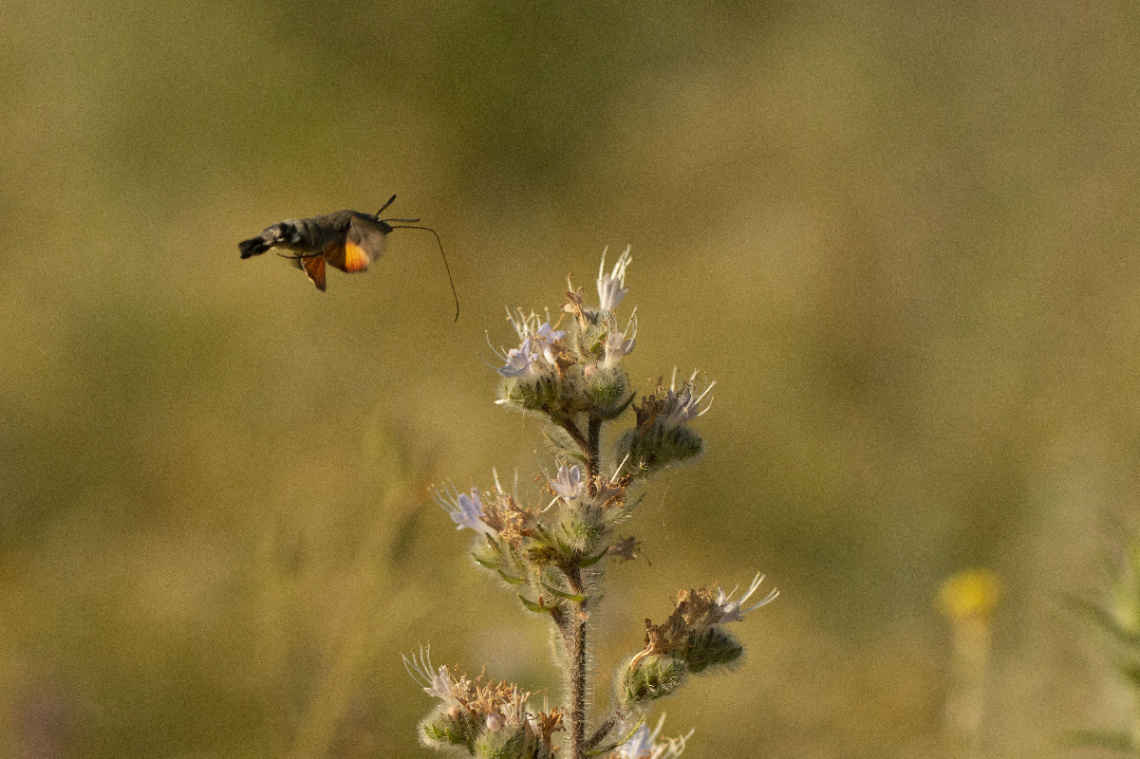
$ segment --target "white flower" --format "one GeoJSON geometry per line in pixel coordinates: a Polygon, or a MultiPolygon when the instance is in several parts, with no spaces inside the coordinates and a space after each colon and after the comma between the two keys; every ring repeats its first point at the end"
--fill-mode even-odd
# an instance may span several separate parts
{"type": "Polygon", "coordinates": [[[561,348],[560,342],[565,335],[565,331],[561,330],[554,330],[548,321],[541,324],[535,332],[533,338],[535,346],[542,354],[548,364],[552,366],[555,364],[555,354],[557,350],[561,348]]]}
{"type": "Polygon", "coordinates": [[[624,287],[626,269],[631,261],[630,249],[628,245],[614,266],[611,274],[605,274],[605,251],[603,254],[597,282],[597,287],[599,295],[599,311],[614,311],[629,290],[624,287]]]}
{"type": "Polygon", "coordinates": [[[746,609],[740,609],[760,586],[765,577],[763,574],[757,573],[748,590],[738,601],[730,600],[736,589],[726,595],[722,588],[717,587],[717,598],[715,602],[716,606],[717,623],[724,623],[743,620],[745,614],[770,603],[779,595],[778,589],[773,589],[759,602],[746,609]]]}
{"type": "Polygon", "coordinates": [[[665,721],[662,715],[655,729],[651,733],[646,725],[642,724],[627,741],[617,748],[618,755],[624,759],[674,759],[682,754],[685,748],[687,739],[692,735],[692,731],[684,736],[658,743],[657,738],[665,721]]]}
{"type": "Polygon", "coordinates": [[[561,464],[556,479],[548,481],[554,493],[567,501],[577,498],[585,488],[585,483],[582,479],[582,468],[576,464],[569,467],[565,464],[561,464]]]}
{"type": "Polygon", "coordinates": [[[625,356],[633,351],[637,329],[636,310],[631,316],[625,330],[621,332],[617,331],[615,322],[612,318],[605,339],[605,357],[603,363],[604,368],[611,369],[615,368],[625,356]]]}
{"type": "Polygon", "coordinates": [[[425,649],[422,645],[417,659],[415,652],[410,660],[406,655],[402,655],[403,662],[409,674],[423,689],[429,695],[452,704],[460,703],[453,695],[452,681],[446,667],[441,665],[433,674],[433,667],[430,660],[430,645],[425,649]]]}
{"type": "Polygon", "coordinates": [[[494,537],[497,532],[482,519],[484,514],[480,491],[476,488],[471,488],[470,496],[460,493],[455,489],[450,495],[437,489],[433,493],[433,498],[450,516],[457,525],[457,530],[468,528],[494,537]]]}
{"type": "Polygon", "coordinates": [[[677,425],[686,423],[706,413],[711,406],[712,398],[702,406],[705,398],[715,385],[715,381],[707,385],[698,395],[696,385],[698,372],[695,371],[679,390],[676,386],[676,368],[674,368],[670,388],[665,397],[666,407],[664,412],[665,420],[668,424],[677,425]]]}
{"type": "Polygon", "coordinates": [[[519,691],[518,686],[513,686],[510,698],[504,703],[500,707],[505,724],[509,726],[516,727],[526,724],[530,716],[526,708],[526,703],[530,694],[519,691]]]}
{"type": "Polygon", "coordinates": [[[532,364],[538,359],[538,355],[531,347],[531,338],[525,338],[519,348],[511,349],[505,356],[506,365],[497,369],[498,373],[504,377],[516,377],[530,372],[532,364]]]}

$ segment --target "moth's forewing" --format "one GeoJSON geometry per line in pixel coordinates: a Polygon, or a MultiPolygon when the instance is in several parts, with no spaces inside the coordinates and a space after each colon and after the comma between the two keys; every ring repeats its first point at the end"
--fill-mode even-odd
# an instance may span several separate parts
{"type": "Polygon", "coordinates": [[[306,273],[308,277],[315,285],[322,292],[326,290],[326,264],[325,257],[320,255],[316,255],[298,259],[300,266],[306,273]]]}

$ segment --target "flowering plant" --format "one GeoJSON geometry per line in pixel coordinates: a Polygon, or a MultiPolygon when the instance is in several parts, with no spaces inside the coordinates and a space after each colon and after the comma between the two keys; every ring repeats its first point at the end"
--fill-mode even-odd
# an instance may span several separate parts
{"type": "Polygon", "coordinates": [[[517,348],[494,350],[501,361],[498,404],[543,418],[557,464],[557,474],[540,478],[550,501],[524,506],[517,492],[508,493],[495,476],[493,489],[461,492],[453,485],[435,489],[435,498],[459,528],[474,531],[473,559],[515,591],[525,610],[547,617],[555,632],[568,687],[563,705],[532,712],[528,693],[514,683],[465,676],[457,669],[435,668],[425,648],[404,661],[412,677],[440,704],[419,724],[420,737],[428,745],[486,759],[549,759],[555,755],[556,734],[569,732],[565,757],[606,756],[624,759],[658,759],[680,756],[688,736],[659,742],[661,723],[651,733],[643,721],[652,701],[675,693],[689,675],[722,670],[740,661],[744,648],[724,627],[776,598],[775,589],[745,608],[764,578],[758,574],[740,600],[719,588],[680,591],[672,614],[659,625],[646,620],[645,648],[629,656],[614,673],[614,703],[606,716],[591,721],[587,714],[589,622],[599,601],[607,561],[637,559],[639,541],[616,535],[616,527],[631,517],[640,501],[633,492],[660,470],[698,458],[706,444],[690,424],[709,409],[713,384],[700,381],[696,372],[679,385],[675,373],[668,387],[661,386],[638,402],[622,364],[636,344],[637,319],[634,311],[622,326],[615,312],[627,293],[625,278],[631,259],[628,247],[608,273],[604,253],[597,281],[598,306],[587,306],[583,290],[570,283],[562,318],[556,325],[532,312],[507,312],[520,341],[517,348]],[[619,422],[632,407],[634,421],[607,450],[603,450],[602,425],[619,422]]]}

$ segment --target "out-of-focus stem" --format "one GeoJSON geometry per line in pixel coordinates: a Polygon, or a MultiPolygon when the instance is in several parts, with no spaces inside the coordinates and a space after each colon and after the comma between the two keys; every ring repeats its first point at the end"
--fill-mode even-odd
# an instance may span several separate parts
{"type": "Polygon", "coordinates": [[[607,718],[596,730],[592,736],[585,742],[585,749],[588,751],[595,748],[612,730],[619,722],[625,719],[624,714],[620,709],[607,718]]]}
{"type": "Polygon", "coordinates": [[[951,678],[951,689],[946,702],[946,718],[947,738],[954,751],[964,759],[972,759],[978,755],[978,743],[985,705],[985,685],[990,649],[990,632],[988,619],[978,617],[958,620],[954,632],[954,645],[951,678]]]}

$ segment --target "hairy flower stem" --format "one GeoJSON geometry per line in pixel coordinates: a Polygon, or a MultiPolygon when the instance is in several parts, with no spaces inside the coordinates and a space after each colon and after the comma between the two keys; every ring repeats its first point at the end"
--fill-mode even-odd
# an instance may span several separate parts
{"type": "Polygon", "coordinates": [[[582,759],[585,755],[585,718],[586,696],[586,621],[582,620],[575,623],[571,661],[571,759],[582,759]]]}
{"type": "MultiPolygon", "coordinates": [[[[570,703],[571,759],[585,759],[585,717],[587,682],[586,628],[587,618],[584,601],[577,604],[578,613],[572,623],[574,627],[570,639],[570,657],[570,703]]],[[[572,591],[578,595],[583,592],[581,570],[576,568],[569,573],[567,578],[572,591]]]]}
{"type": "Polygon", "coordinates": [[[552,420],[567,433],[574,442],[588,456],[589,443],[572,419],[557,417],[552,416],[552,420]]]}
{"type": "Polygon", "coordinates": [[[588,480],[591,493],[595,492],[594,479],[599,473],[600,447],[600,431],[602,419],[596,416],[591,416],[589,420],[588,432],[585,449],[588,480]]]}
{"type": "MultiPolygon", "coordinates": [[[[571,759],[584,759],[587,748],[585,744],[585,717],[587,682],[587,658],[586,627],[588,616],[585,601],[578,603],[579,617],[575,625],[570,658],[571,666],[571,759]]],[[[585,456],[589,493],[594,494],[597,490],[596,479],[600,470],[600,433],[602,420],[599,416],[590,415],[586,440],[579,442],[585,456]]],[[[575,569],[569,579],[574,593],[584,595],[580,569],[575,569]]]]}

